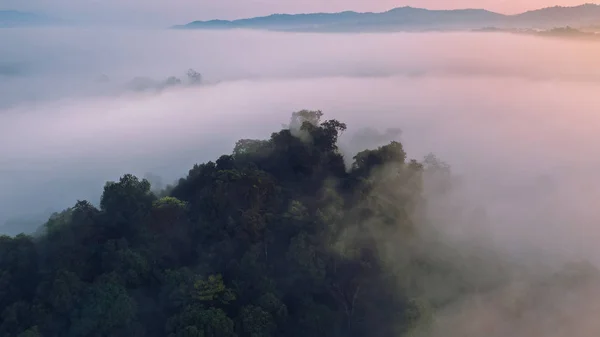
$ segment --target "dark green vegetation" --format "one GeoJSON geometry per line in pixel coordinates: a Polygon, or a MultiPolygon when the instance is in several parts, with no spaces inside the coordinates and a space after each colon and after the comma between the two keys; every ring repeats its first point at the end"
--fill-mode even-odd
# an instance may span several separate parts
{"type": "Polygon", "coordinates": [[[401,144],[395,142],[376,150],[362,152],[357,155],[351,171],[347,171],[336,144],[339,135],[347,126],[335,120],[320,122],[321,113],[304,111],[293,115],[291,128],[273,134],[269,140],[239,140],[232,154],[194,167],[186,178],[160,195],[151,194],[149,182],[129,175],[106,185],[98,208],[85,201],[79,201],[71,208],[51,217],[37,236],[0,237],[0,335],[8,337],[43,336],[253,336],[388,336],[407,329],[416,321],[419,307],[408,298],[395,291],[395,280],[383,270],[372,233],[374,225],[390,231],[400,228],[409,236],[413,226],[410,215],[419,197],[421,163],[407,161],[401,144]],[[388,182],[402,188],[387,191],[378,198],[370,192],[383,181],[372,177],[373,169],[390,163],[398,169],[388,182]]]}
{"type": "MultiPolygon", "coordinates": [[[[336,120],[321,121],[321,112],[303,111],[293,114],[290,127],[273,134],[269,140],[239,140],[231,154],[192,168],[187,177],[157,195],[151,192],[150,182],[128,175],[105,185],[99,208],[83,200],[52,218],[33,236],[0,237],[0,337],[132,337],[139,336],[212,337],[326,336],[337,337],[395,337],[415,334],[430,326],[433,310],[445,308],[475,292],[496,296],[490,290],[501,289],[510,275],[500,262],[477,251],[462,250],[446,249],[431,235],[428,242],[416,238],[426,225],[423,177],[434,170],[442,179],[448,168],[429,157],[422,163],[408,160],[401,143],[394,142],[379,148],[358,153],[348,171],[336,144],[346,125],[336,120]]],[[[597,275],[594,268],[578,269],[539,287],[529,301],[502,301],[502,314],[515,324],[527,316],[520,313],[537,310],[537,303],[552,301],[566,283],[572,291],[583,277],[578,274],[597,275]]],[[[435,193],[443,193],[449,186],[441,181],[435,193]]]]}
{"type": "Polygon", "coordinates": [[[559,26],[574,26],[579,27],[597,23],[600,19],[600,5],[588,4],[572,7],[552,7],[535,10],[515,15],[506,15],[479,9],[436,10],[408,7],[395,8],[381,13],[360,13],[349,11],[337,13],[283,14],[275,14],[267,16],[235,20],[231,21],[223,20],[195,21],[182,26],[177,26],[173,28],[184,29],[261,29],[291,31],[307,31],[336,32],[424,30],[469,30],[492,26],[503,28],[537,28],[548,29],[559,26]]]}

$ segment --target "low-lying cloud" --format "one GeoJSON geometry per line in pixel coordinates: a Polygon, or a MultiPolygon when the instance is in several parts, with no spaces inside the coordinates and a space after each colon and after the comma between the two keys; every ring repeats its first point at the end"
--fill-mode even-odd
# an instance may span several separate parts
{"type": "Polygon", "coordinates": [[[498,212],[517,198],[533,198],[538,202],[561,202],[562,207],[584,208],[582,202],[563,202],[567,195],[597,193],[593,180],[586,180],[600,164],[593,154],[599,140],[593,127],[597,121],[596,79],[600,73],[592,67],[600,51],[600,44],[499,34],[431,33],[407,34],[284,34],[246,31],[216,32],[77,30],[58,28],[2,30],[0,34],[10,48],[0,58],[3,67],[0,102],[0,147],[4,205],[20,204],[19,191],[39,188],[40,182],[61,181],[61,190],[44,194],[65,194],[65,198],[47,197],[70,205],[74,198],[98,194],[98,190],[69,194],[67,186],[75,188],[83,185],[66,183],[69,179],[98,177],[89,186],[101,187],[104,180],[129,171],[158,173],[171,180],[184,173],[193,162],[206,160],[229,150],[236,139],[244,137],[264,137],[285,122],[291,111],[306,108],[322,109],[328,117],[347,121],[351,130],[400,128],[408,153],[417,158],[432,151],[450,163],[453,169],[481,182],[473,185],[493,199],[498,212]],[[177,88],[156,93],[122,91],[120,85],[140,76],[161,80],[173,75],[184,76],[188,67],[200,71],[209,84],[198,88],[177,88]],[[112,91],[99,91],[98,87],[112,85],[112,91]]]}
{"type": "MultiPolygon", "coordinates": [[[[432,152],[450,165],[460,184],[450,195],[436,200],[438,207],[431,215],[449,237],[464,243],[482,238],[504,256],[559,261],[585,259],[599,265],[600,179],[599,145],[600,71],[594,65],[600,55],[600,44],[499,34],[449,33],[331,35],[252,32],[111,31],[47,29],[0,30],[0,37],[8,52],[0,54],[0,222],[36,211],[61,210],[81,198],[96,201],[106,180],[113,180],[125,173],[158,177],[165,184],[183,176],[194,163],[215,159],[220,154],[230,152],[237,138],[265,138],[287,121],[291,112],[303,109],[321,109],[326,117],[344,120],[350,128],[343,138],[345,148],[354,151],[383,144],[393,138],[402,141],[410,157],[419,159],[432,152]],[[203,73],[207,85],[174,87],[158,92],[131,92],[113,83],[126,83],[139,76],[162,80],[174,75],[184,77],[188,67],[203,73]],[[98,85],[108,85],[112,90],[98,91],[98,85]],[[104,74],[110,81],[98,81],[104,74]]],[[[452,325],[461,319],[449,315],[452,325]]],[[[464,304],[466,312],[476,307],[464,304]]],[[[490,316],[498,317],[489,306],[490,316]]]]}
{"type": "MultiPolygon", "coordinates": [[[[291,112],[303,109],[317,109],[348,124],[349,130],[342,137],[342,149],[349,154],[396,140],[402,141],[410,157],[420,159],[432,152],[451,166],[453,187],[447,194],[429,191],[429,219],[447,247],[426,246],[427,256],[457,263],[462,276],[473,282],[494,283],[493,290],[465,296],[438,314],[426,336],[526,336],[540,334],[552,336],[592,336],[598,329],[589,313],[595,310],[600,287],[592,282],[567,287],[563,284],[533,292],[539,281],[563,262],[585,260],[600,266],[599,238],[600,160],[597,155],[600,100],[597,95],[600,73],[594,65],[600,55],[599,43],[499,34],[468,33],[368,34],[294,34],[236,31],[223,32],[0,29],[0,39],[8,48],[0,56],[0,224],[13,217],[41,221],[47,213],[73,205],[78,198],[96,202],[105,181],[129,172],[165,185],[186,174],[193,164],[213,159],[231,151],[236,140],[243,138],[265,138],[288,121],[291,112]],[[161,86],[171,75],[185,80],[188,67],[203,73],[204,85],[161,86]],[[511,300],[525,296],[547,298],[523,307],[521,316],[515,318],[511,300]],[[136,78],[152,79],[159,90],[137,91],[126,85],[136,78]],[[489,262],[508,261],[508,274],[489,262]],[[571,315],[569,310],[587,310],[589,314],[571,315]],[[523,269],[536,276],[516,277],[523,269]],[[550,317],[562,320],[563,327],[548,321],[550,317]],[[547,318],[545,326],[534,322],[543,316],[547,318]],[[464,259],[453,256],[475,252],[464,259]]],[[[428,277],[420,281],[431,298],[456,291],[457,283],[428,277]]],[[[389,267],[399,267],[398,252],[390,251],[389,267]]]]}
{"type": "Polygon", "coordinates": [[[43,29],[25,28],[0,30],[0,38],[7,47],[0,57],[0,89],[3,94],[0,104],[15,104],[25,101],[60,98],[114,92],[106,82],[98,79],[107,78],[113,86],[131,81],[134,77],[145,77],[161,81],[171,76],[184,76],[183,71],[193,68],[204,74],[209,81],[346,77],[385,77],[392,76],[425,77],[459,77],[464,76],[518,78],[546,81],[560,80],[598,82],[600,74],[594,65],[600,51],[594,43],[569,42],[525,36],[483,33],[360,34],[284,34],[254,31],[169,31],[51,28],[43,29]]]}

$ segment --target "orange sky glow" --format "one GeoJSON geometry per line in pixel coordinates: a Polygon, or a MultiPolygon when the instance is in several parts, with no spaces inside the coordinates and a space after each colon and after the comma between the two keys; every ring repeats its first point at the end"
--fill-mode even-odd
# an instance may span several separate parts
{"type": "Polygon", "coordinates": [[[434,9],[482,8],[507,14],[513,14],[540,8],[554,6],[574,6],[586,3],[595,3],[595,1],[589,0],[477,0],[285,0],[281,1],[265,0],[249,0],[253,3],[271,7],[282,8],[288,7],[294,12],[309,8],[316,10],[320,8],[326,11],[336,11],[345,8],[360,11],[384,11],[391,8],[405,6],[434,9]]]}

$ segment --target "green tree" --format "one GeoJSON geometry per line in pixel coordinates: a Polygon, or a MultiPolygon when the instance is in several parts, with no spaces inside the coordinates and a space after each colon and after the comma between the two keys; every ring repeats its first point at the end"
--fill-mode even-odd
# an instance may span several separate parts
{"type": "Polygon", "coordinates": [[[271,337],[276,326],[272,315],[259,307],[249,305],[241,308],[240,318],[242,326],[243,336],[256,337],[271,337]]]}
{"type": "Polygon", "coordinates": [[[72,323],[69,330],[69,337],[90,336],[104,337],[125,335],[128,325],[134,321],[136,314],[137,306],[135,302],[127,293],[126,289],[122,286],[113,282],[102,283],[93,284],[86,292],[82,299],[82,304],[74,309],[71,317],[72,323]]]}
{"type": "Polygon", "coordinates": [[[234,323],[223,310],[214,308],[205,309],[200,305],[193,305],[185,307],[182,312],[175,316],[170,318],[167,324],[167,331],[169,335],[174,337],[185,336],[220,337],[236,337],[237,335],[234,330],[234,323]]]}

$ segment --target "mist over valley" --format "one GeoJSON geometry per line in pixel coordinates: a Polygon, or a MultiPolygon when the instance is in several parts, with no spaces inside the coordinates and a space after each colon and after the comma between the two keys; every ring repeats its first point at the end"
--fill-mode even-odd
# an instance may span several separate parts
{"type": "MultiPolygon", "coordinates": [[[[414,242],[404,246],[404,232],[374,228],[372,239],[379,249],[382,269],[393,270],[401,291],[431,301],[434,321],[426,331],[414,328],[416,336],[595,336],[599,329],[591,316],[600,294],[596,279],[572,286],[545,284],[546,277],[561,269],[565,263],[585,261],[595,268],[600,267],[600,228],[599,132],[600,44],[593,41],[550,39],[502,33],[448,32],[335,34],[291,33],[244,30],[168,30],[89,28],[29,28],[0,29],[0,40],[5,47],[0,55],[0,231],[10,235],[38,230],[53,212],[61,212],[83,199],[104,210],[114,206],[99,206],[106,181],[117,181],[127,173],[150,180],[156,193],[169,185],[178,186],[172,196],[197,195],[188,191],[195,183],[190,168],[231,153],[239,139],[270,139],[273,132],[291,129],[290,114],[307,109],[323,111],[322,121],[333,119],[346,123],[337,143],[352,185],[362,171],[354,156],[362,151],[400,142],[409,159],[424,160],[430,153],[448,166],[451,173],[440,178],[451,188],[441,193],[437,175],[424,172],[422,197],[428,201],[407,217],[423,226],[414,242]],[[460,276],[443,281],[441,274],[407,273],[410,257],[449,265],[460,276]],[[414,275],[415,287],[405,285],[400,275],[414,275]],[[531,299],[526,306],[508,301],[512,297],[531,299]],[[545,325],[535,323],[540,316],[555,320],[545,325]],[[471,325],[465,317],[476,318],[480,326],[471,325]],[[583,310],[586,314],[570,315],[568,310],[583,310]],[[513,303],[524,315],[513,314],[513,303]]],[[[375,182],[369,193],[378,196],[398,193],[393,183],[386,187],[387,165],[373,171],[362,178],[375,182]]],[[[321,135],[318,122],[310,135],[321,135]]],[[[349,239],[339,239],[338,245],[351,244],[349,239]]],[[[349,226],[348,233],[361,230],[349,226]]],[[[387,331],[374,336],[391,336],[387,331]]]]}

